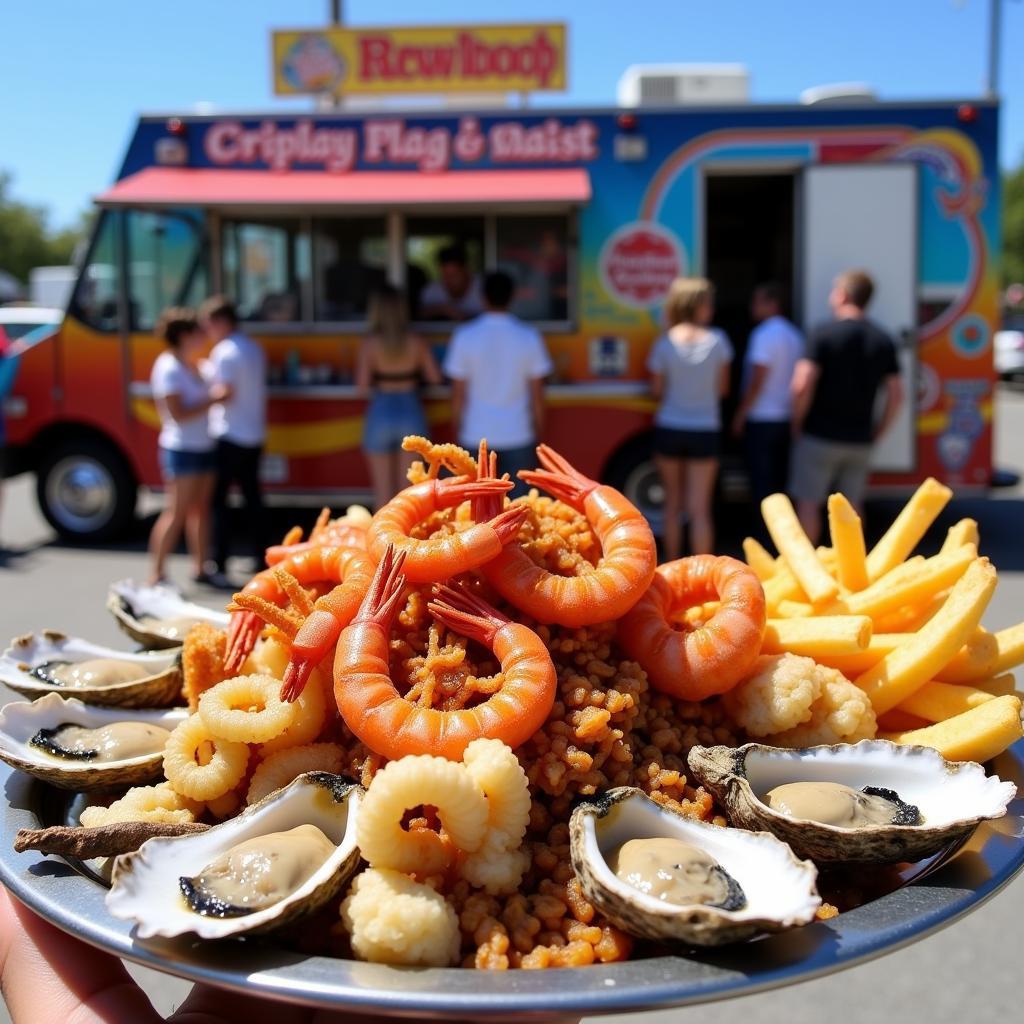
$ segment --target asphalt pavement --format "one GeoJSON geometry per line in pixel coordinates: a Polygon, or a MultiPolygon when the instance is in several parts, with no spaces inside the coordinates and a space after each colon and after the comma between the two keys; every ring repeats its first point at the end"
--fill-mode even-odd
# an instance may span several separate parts
{"type": "MultiPolygon", "coordinates": [[[[976,1024],[1020,1018],[1020,951],[1024,944],[1024,880],[1023,876],[981,909],[944,931],[880,960],[819,980],[768,993],[694,1008],[603,1019],[610,1022],[642,1024],[725,1024],[743,1020],[744,1024],[818,1024],[823,1018],[857,1024],[897,1018],[909,1022],[976,1024]]],[[[5,485],[0,523],[0,539],[12,551],[0,566],[0,633],[3,639],[43,627],[57,628],[116,646],[125,641],[103,606],[107,585],[112,580],[146,575],[145,536],[156,502],[151,498],[143,503],[144,518],[133,538],[118,546],[82,548],[64,545],[56,539],[36,508],[30,478],[20,478],[5,485]]],[[[1024,488],[1019,486],[982,498],[955,499],[924,545],[936,549],[946,526],[964,514],[974,516],[980,524],[983,550],[1000,569],[1000,584],[985,621],[990,628],[1002,628],[1024,618],[1024,546],[1020,540],[1024,511],[1024,488]]],[[[1024,393],[1001,389],[996,404],[996,465],[1024,474],[1024,393]]],[[[158,1009],[165,1014],[180,1003],[189,988],[187,982],[131,966],[158,1009]]],[[[878,533],[899,507],[899,502],[875,502],[869,510],[869,531],[878,533]]],[[[294,521],[308,524],[314,516],[308,508],[275,512],[283,528],[294,521]]],[[[170,564],[172,576],[184,585],[189,575],[185,555],[175,555],[170,564]]],[[[223,595],[205,589],[191,595],[211,606],[223,602],[223,595]]],[[[17,697],[0,686],[0,702],[17,697]]],[[[732,548],[737,538],[723,538],[723,546],[732,548]]],[[[0,1005],[0,1024],[11,1019],[0,1005]]]]}

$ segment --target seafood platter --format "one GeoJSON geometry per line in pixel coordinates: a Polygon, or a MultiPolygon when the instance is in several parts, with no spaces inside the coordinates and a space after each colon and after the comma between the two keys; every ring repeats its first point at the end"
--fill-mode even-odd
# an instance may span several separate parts
{"type": "Polygon", "coordinates": [[[814,548],[784,495],[768,497],[761,508],[777,554],[748,537],[742,560],[703,554],[660,565],[648,522],[618,491],[588,479],[543,445],[536,470],[519,474],[532,490],[513,501],[493,455],[407,437],[411,484],[373,516],[360,507],[288,534],[222,613],[191,604],[169,589],[114,583],[107,606],[139,650],[112,650],[52,629],[13,639],[0,660],[0,680],[24,698],[0,710],[0,749],[7,797],[0,880],[26,903],[64,929],[114,953],[178,975],[307,1005],[426,1016],[583,1014],[683,1004],[780,985],[862,961],[954,920],[1006,884],[1024,865],[1022,707],[1012,670],[1024,660],[1024,624],[991,632],[981,622],[998,580],[971,519],[955,522],[934,556],[914,553],[952,494],[929,479],[870,550],[856,512],[840,494],[829,499],[830,546],[814,548]]]}

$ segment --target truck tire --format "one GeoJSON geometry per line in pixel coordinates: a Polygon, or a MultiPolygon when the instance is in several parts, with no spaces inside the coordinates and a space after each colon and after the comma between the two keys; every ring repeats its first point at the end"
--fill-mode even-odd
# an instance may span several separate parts
{"type": "Polygon", "coordinates": [[[137,496],[137,484],[127,463],[112,445],[96,437],[85,436],[60,441],[45,453],[37,468],[36,490],[39,507],[47,521],[60,536],[69,540],[90,542],[113,539],[123,534],[134,519],[137,496]]]}

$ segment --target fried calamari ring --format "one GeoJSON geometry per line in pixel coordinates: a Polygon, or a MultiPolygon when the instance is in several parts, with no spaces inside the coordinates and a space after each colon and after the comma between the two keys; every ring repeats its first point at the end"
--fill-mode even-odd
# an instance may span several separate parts
{"type": "Polygon", "coordinates": [[[374,777],[361,806],[357,822],[357,842],[364,858],[373,866],[426,875],[442,871],[449,860],[449,852],[438,834],[428,829],[406,830],[401,825],[406,811],[424,805],[436,807],[445,832],[457,849],[471,853],[479,848],[486,835],[488,807],[484,794],[462,764],[429,755],[417,755],[390,762],[374,777]]]}
{"type": "Polygon", "coordinates": [[[199,715],[192,715],[174,729],[166,744],[163,763],[165,776],[177,792],[192,799],[201,801],[214,800],[235,788],[245,775],[249,758],[249,747],[245,744],[216,737],[199,715]]]}
{"type": "Polygon", "coordinates": [[[145,822],[169,824],[184,824],[193,822],[202,811],[202,805],[181,795],[166,782],[154,786],[134,787],[108,806],[91,806],[83,809],[79,822],[86,827],[99,827],[120,822],[145,822]]]}
{"type": "Polygon", "coordinates": [[[289,784],[299,775],[311,771],[322,771],[336,774],[340,771],[343,761],[343,752],[340,746],[330,743],[315,743],[281,750],[269,756],[258,766],[251,779],[246,798],[246,804],[254,804],[272,792],[289,784]]]}
{"type": "Polygon", "coordinates": [[[340,906],[341,920],[351,936],[352,951],[361,959],[373,962],[417,966],[449,966],[457,963],[461,942],[459,922],[454,909],[440,893],[396,871],[370,868],[356,877],[349,894],[340,906]]]}
{"type": "Polygon", "coordinates": [[[473,885],[493,894],[516,892],[530,862],[529,854],[521,848],[529,821],[531,801],[527,777],[513,751],[499,740],[481,738],[474,741],[467,747],[464,756],[464,767],[486,796],[489,810],[487,832],[483,843],[477,851],[468,855],[460,867],[463,877],[473,885]]]}
{"type": "Polygon", "coordinates": [[[260,743],[279,735],[295,721],[295,712],[292,705],[280,700],[280,681],[269,675],[250,675],[231,678],[217,684],[201,695],[197,713],[215,737],[240,743],[260,743]]]}
{"type": "Polygon", "coordinates": [[[315,669],[313,674],[297,699],[289,705],[293,709],[294,717],[292,724],[280,734],[261,744],[258,755],[264,759],[278,751],[311,743],[319,736],[327,721],[328,713],[328,703],[326,698],[321,673],[315,669]]]}

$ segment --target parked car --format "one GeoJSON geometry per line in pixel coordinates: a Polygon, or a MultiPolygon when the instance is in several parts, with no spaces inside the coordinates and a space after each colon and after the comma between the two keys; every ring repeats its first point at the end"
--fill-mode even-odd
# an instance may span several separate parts
{"type": "Polygon", "coordinates": [[[1000,378],[1009,379],[1024,377],[1024,322],[1019,319],[1005,325],[1003,329],[994,334],[994,367],[1000,378]]]}

